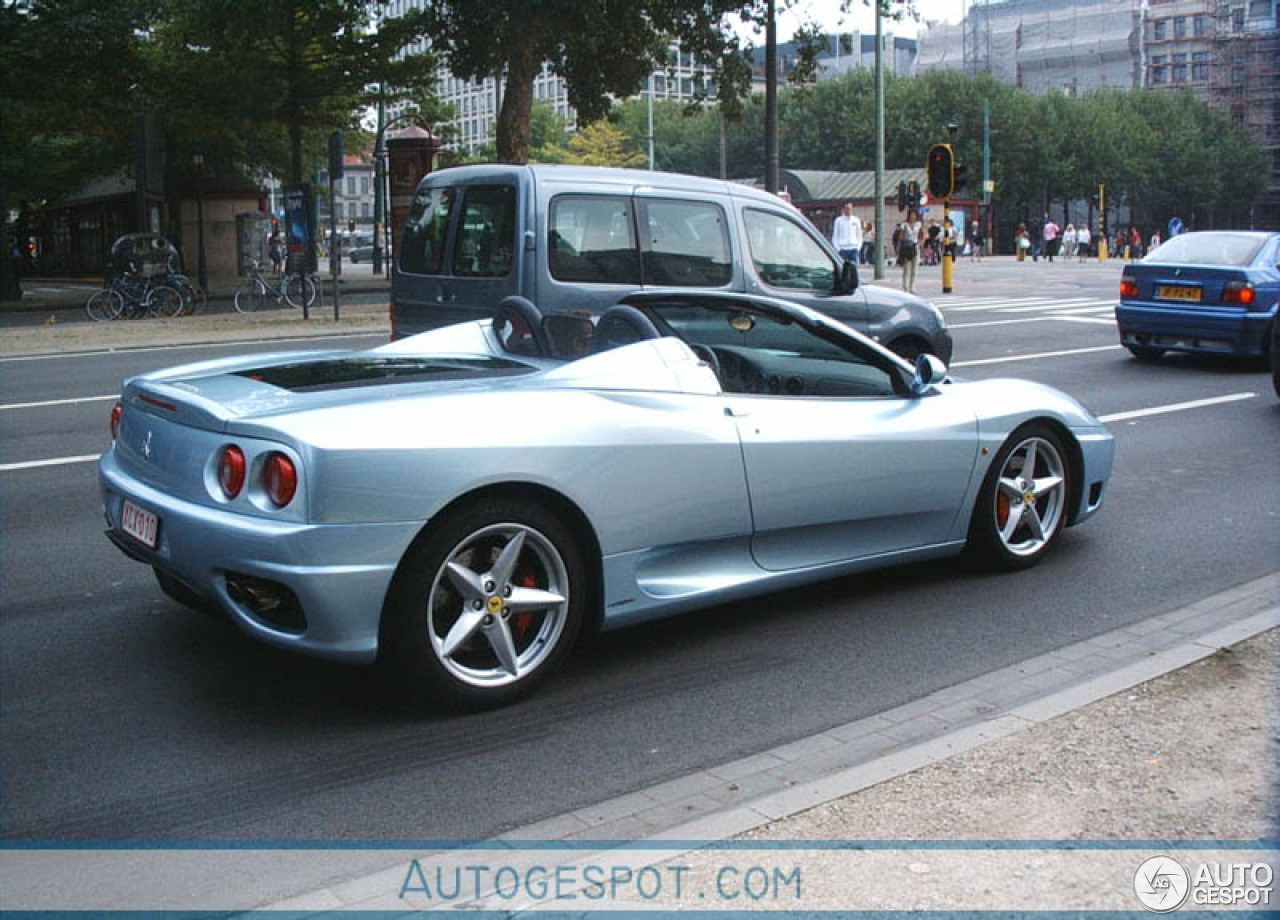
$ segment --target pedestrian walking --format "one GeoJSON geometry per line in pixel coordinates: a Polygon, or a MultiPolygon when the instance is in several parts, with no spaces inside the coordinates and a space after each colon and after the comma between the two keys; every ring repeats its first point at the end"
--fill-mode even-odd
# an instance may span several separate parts
{"type": "Polygon", "coordinates": [[[870,265],[875,263],[875,242],[876,238],[873,224],[869,221],[863,221],[862,263],[870,265]]]}
{"type": "Polygon", "coordinates": [[[914,285],[920,250],[925,240],[923,225],[918,212],[913,210],[908,213],[907,220],[901,225],[897,250],[898,263],[902,269],[902,289],[910,293],[914,293],[914,285]]]}
{"type": "Polygon", "coordinates": [[[1069,260],[1074,257],[1076,248],[1078,244],[1078,232],[1074,224],[1069,222],[1063,232],[1062,239],[1062,249],[1061,253],[1064,259],[1069,260]]]}
{"type": "Polygon", "coordinates": [[[1162,239],[1158,229],[1151,234],[1149,245],[1148,252],[1152,251],[1159,247],[1162,243],[1162,239]]]}
{"type": "Polygon", "coordinates": [[[1129,235],[1130,257],[1130,261],[1136,261],[1141,259],[1143,254],[1142,235],[1136,226],[1131,226],[1129,235]]]}
{"type": "Polygon", "coordinates": [[[1015,232],[1014,245],[1017,261],[1023,262],[1028,252],[1032,252],[1034,261],[1033,245],[1030,233],[1025,223],[1020,223],[1015,232]]]}
{"type": "Polygon", "coordinates": [[[949,257],[954,264],[957,253],[957,234],[952,219],[949,217],[944,218],[941,235],[942,253],[944,257],[949,257]]]}
{"type": "Polygon", "coordinates": [[[970,261],[981,261],[983,257],[984,236],[979,220],[975,219],[971,223],[969,232],[970,250],[970,261]]]}
{"type": "Polygon", "coordinates": [[[1083,262],[1089,257],[1092,240],[1090,230],[1087,223],[1082,223],[1077,232],[1076,253],[1079,261],[1083,262]]]}
{"type": "Polygon", "coordinates": [[[274,273],[278,276],[282,275],[286,256],[286,247],[284,238],[278,229],[271,234],[269,241],[269,256],[271,260],[274,273]]]}
{"type": "Polygon", "coordinates": [[[1044,253],[1047,261],[1053,262],[1058,247],[1060,227],[1046,212],[1042,228],[1042,236],[1044,247],[1044,253]]]}
{"type": "Polygon", "coordinates": [[[862,243],[862,223],[854,214],[854,207],[852,202],[847,202],[843,207],[842,212],[835,220],[833,227],[832,243],[844,260],[856,264],[860,262],[862,243]]]}

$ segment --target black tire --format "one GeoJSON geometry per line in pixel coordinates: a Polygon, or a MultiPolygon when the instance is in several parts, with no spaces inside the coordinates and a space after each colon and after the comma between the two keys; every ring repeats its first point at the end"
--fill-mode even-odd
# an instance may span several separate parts
{"type": "Polygon", "coordinates": [[[119,293],[109,288],[95,292],[86,302],[86,312],[93,321],[103,321],[116,319],[120,317],[124,310],[124,301],[119,293]]]}
{"type": "Polygon", "coordinates": [[[285,284],[285,299],[292,307],[299,308],[305,305],[309,307],[313,305],[317,294],[315,284],[311,278],[305,275],[299,274],[287,277],[285,284]]]}
{"type": "Polygon", "coordinates": [[[158,285],[149,292],[146,302],[147,309],[153,315],[161,317],[176,317],[182,312],[184,304],[182,294],[176,289],[167,285],[158,285]]]}
{"type": "Polygon", "coordinates": [[[968,537],[969,550],[991,568],[1004,571],[1028,568],[1038,563],[1058,539],[1066,524],[1072,482],[1069,458],[1059,434],[1044,424],[1030,423],[1016,430],[998,451],[983,482],[971,519],[968,537]],[[1027,462],[1033,463],[1033,469],[1027,470],[1027,462]]]}
{"type": "Polygon", "coordinates": [[[908,362],[913,364],[919,355],[923,353],[930,353],[925,345],[918,340],[910,338],[904,338],[896,341],[888,346],[891,351],[908,362]]]}
{"type": "Polygon", "coordinates": [[[403,559],[388,596],[380,636],[380,658],[393,672],[401,687],[420,704],[474,710],[506,705],[528,694],[560,665],[578,637],[590,597],[584,559],[568,526],[545,508],[529,501],[488,499],[464,506],[435,520],[403,559]]]}
{"type": "Polygon", "coordinates": [[[265,302],[266,296],[266,286],[260,281],[251,279],[241,282],[235,289],[233,299],[234,306],[237,312],[242,313],[256,312],[265,302]]]}
{"type": "Polygon", "coordinates": [[[1145,363],[1149,363],[1157,361],[1164,355],[1166,349],[1151,346],[1127,345],[1126,347],[1133,357],[1145,363]]]}

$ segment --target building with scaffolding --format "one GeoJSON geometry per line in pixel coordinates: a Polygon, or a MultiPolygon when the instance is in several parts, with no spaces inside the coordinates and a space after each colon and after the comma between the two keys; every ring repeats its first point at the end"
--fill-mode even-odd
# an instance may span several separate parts
{"type": "Polygon", "coordinates": [[[999,81],[1039,94],[1055,89],[1073,96],[1104,87],[1124,89],[1190,90],[1211,106],[1227,111],[1235,122],[1248,130],[1269,157],[1268,189],[1255,206],[1253,226],[1280,230],[1280,0],[989,0],[973,3],[960,24],[931,24],[919,35],[916,72],[939,68],[989,74],[999,81]]]}

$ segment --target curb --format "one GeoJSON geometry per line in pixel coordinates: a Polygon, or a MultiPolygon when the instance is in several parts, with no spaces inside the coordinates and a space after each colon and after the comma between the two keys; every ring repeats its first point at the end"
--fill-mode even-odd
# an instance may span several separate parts
{"type": "MultiPolygon", "coordinates": [[[[1223,648],[1280,626],[1280,573],[1274,573],[1169,612],[966,681],[894,709],[744,758],[510,831],[493,839],[492,844],[517,849],[521,841],[599,841],[599,853],[611,852],[627,840],[670,841],[652,860],[656,863],[765,826],[1048,721],[1211,656],[1223,648]]],[[[339,910],[410,911],[398,894],[405,877],[405,865],[400,865],[266,906],[262,910],[303,913],[339,910]]],[[[634,865],[638,853],[627,850],[634,865]]],[[[576,848],[568,858],[583,856],[576,848]]]]}

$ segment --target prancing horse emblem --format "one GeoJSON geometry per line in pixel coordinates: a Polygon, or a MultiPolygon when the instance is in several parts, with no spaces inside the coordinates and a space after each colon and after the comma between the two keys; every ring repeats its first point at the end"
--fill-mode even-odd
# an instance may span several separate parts
{"type": "Polygon", "coordinates": [[[151,456],[151,449],[152,431],[148,430],[146,436],[142,442],[140,450],[145,460],[150,460],[151,456]]]}

